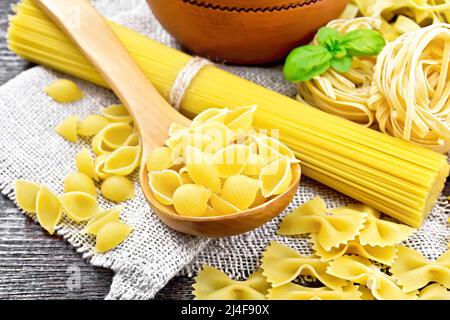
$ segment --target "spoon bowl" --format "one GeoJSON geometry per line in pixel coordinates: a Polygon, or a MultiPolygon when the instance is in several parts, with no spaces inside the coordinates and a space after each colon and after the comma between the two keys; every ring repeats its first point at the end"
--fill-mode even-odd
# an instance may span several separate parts
{"type": "Polygon", "coordinates": [[[269,200],[260,206],[232,214],[209,217],[188,217],[179,215],[173,208],[159,203],[154,196],[149,186],[148,173],[144,165],[140,171],[140,183],[143,191],[149,204],[153,210],[165,224],[175,230],[188,234],[197,236],[220,237],[230,236],[244,233],[259,227],[275,217],[285,210],[294,197],[297,190],[301,175],[301,170],[299,164],[291,164],[293,176],[292,181],[288,189],[283,193],[269,200]]]}
{"type": "Polygon", "coordinates": [[[151,150],[163,145],[168,135],[169,128],[172,123],[178,123],[184,125],[189,125],[190,121],[171,107],[149,81],[95,8],[87,0],[33,0],[37,5],[50,16],[75,43],[105,79],[132,116],[140,134],[142,146],[142,159],[140,171],[140,183],[144,194],[151,207],[164,223],[175,230],[191,235],[216,237],[234,235],[249,231],[260,226],[277,215],[287,207],[294,197],[301,175],[299,164],[292,164],[293,176],[291,184],[287,191],[258,207],[230,215],[211,217],[186,217],[178,215],[173,208],[162,205],[155,198],[148,184],[148,173],[146,169],[145,162],[151,150]],[[77,11],[76,24],[72,14],[77,11]]]}

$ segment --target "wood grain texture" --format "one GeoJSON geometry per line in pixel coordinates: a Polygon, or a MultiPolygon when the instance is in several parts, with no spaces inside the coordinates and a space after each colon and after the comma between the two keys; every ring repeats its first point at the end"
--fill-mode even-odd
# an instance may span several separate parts
{"type": "MultiPolygon", "coordinates": [[[[0,299],[103,299],[108,292],[113,276],[113,272],[107,269],[94,267],[88,263],[65,241],[57,237],[48,236],[41,228],[30,219],[21,214],[11,201],[7,200],[4,196],[0,196],[0,299]],[[80,275],[80,281],[73,280],[75,275],[80,275]]],[[[1,0],[0,5],[0,84],[2,84],[30,66],[27,62],[22,60],[9,51],[5,39],[7,24],[7,15],[11,14],[10,5],[19,1],[16,0],[1,0]]],[[[157,295],[156,299],[190,299],[192,280],[185,277],[176,277],[157,295]]]]}

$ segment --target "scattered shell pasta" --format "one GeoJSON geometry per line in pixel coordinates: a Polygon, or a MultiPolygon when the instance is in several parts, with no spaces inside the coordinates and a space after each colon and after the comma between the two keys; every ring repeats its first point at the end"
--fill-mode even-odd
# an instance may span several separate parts
{"type": "Polygon", "coordinates": [[[36,198],[36,212],[39,223],[49,234],[53,234],[55,231],[55,229],[62,217],[62,205],[60,200],[51,190],[44,186],[41,186],[36,198]]]}
{"type": "Polygon", "coordinates": [[[75,191],[73,192],[66,193],[61,196],[61,201],[64,212],[69,218],[76,222],[86,221],[92,218],[95,214],[99,212],[98,202],[96,198],[89,194],[84,192],[75,191]]]}
{"type": "Polygon", "coordinates": [[[108,223],[100,229],[97,235],[96,242],[96,247],[97,252],[102,253],[106,252],[116,247],[122,243],[129,235],[133,230],[133,228],[126,224],[117,220],[116,222],[112,222],[108,223]]]}
{"type": "Polygon", "coordinates": [[[94,114],[95,115],[90,115],[83,119],[78,125],[77,131],[78,135],[85,136],[87,137],[96,135],[98,133],[105,127],[109,124],[109,121],[104,117],[100,115],[94,114]]]}
{"type": "Polygon", "coordinates": [[[256,106],[234,108],[233,110],[216,108],[208,109],[196,116],[189,127],[176,124],[171,125],[165,145],[154,149],[147,158],[146,166],[149,174],[149,184],[154,196],[161,204],[172,207],[176,213],[187,216],[208,217],[231,214],[259,206],[276,196],[285,192],[292,185],[292,163],[299,163],[293,152],[283,144],[274,138],[255,131],[251,127],[256,106]],[[163,175],[168,176],[165,182],[158,178],[163,175]],[[193,199],[187,198],[190,193],[193,199]]]}
{"type": "Polygon", "coordinates": [[[55,131],[61,136],[65,139],[71,142],[75,142],[78,140],[77,129],[79,120],[79,116],[69,116],[55,128],[55,131]]]}
{"type": "Polygon", "coordinates": [[[40,189],[40,185],[33,182],[22,180],[17,180],[15,186],[16,196],[16,200],[19,207],[24,211],[30,213],[36,213],[36,200],[38,193],[40,189]]]}
{"type": "Polygon", "coordinates": [[[118,122],[131,123],[133,120],[131,116],[129,114],[125,106],[121,105],[111,105],[101,110],[101,113],[104,118],[111,122],[118,122]]]}
{"type": "Polygon", "coordinates": [[[104,180],[101,186],[101,192],[104,197],[109,200],[115,202],[122,202],[134,198],[135,194],[134,184],[127,178],[122,176],[110,176],[104,180]]]}
{"type": "Polygon", "coordinates": [[[62,103],[71,103],[80,100],[84,97],[83,93],[74,82],[66,79],[58,79],[48,86],[44,88],[44,92],[48,94],[51,98],[57,102],[62,103]]]}
{"type": "Polygon", "coordinates": [[[83,173],[79,172],[72,172],[67,175],[64,181],[64,192],[67,193],[75,191],[85,192],[97,198],[97,193],[95,185],[93,181],[90,177],[83,173]]]}

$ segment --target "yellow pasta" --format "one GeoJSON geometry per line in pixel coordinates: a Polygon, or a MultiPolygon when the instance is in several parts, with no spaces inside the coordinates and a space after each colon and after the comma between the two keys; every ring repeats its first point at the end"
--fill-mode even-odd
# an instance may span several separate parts
{"type": "Polygon", "coordinates": [[[231,203],[225,200],[219,196],[215,194],[214,193],[211,197],[210,201],[212,208],[220,214],[231,214],[236,213],[240,211],[240,209],[231,203]]]}
{"type": "Polygon", "coordinates": [[[221,183],[217,166],[212,162],[212,158],[198,149],[193,147],[189,147],[185,149],[187,154],[186,161],[186,168],[190,178],[197,184],[205,187],[216,193],[220,193],[221,189],[221,183]]]}
{"type": "Polygon", "coordinates": [[[296,158],[294,152],[278,140],[271,137],[259,134],[260,135],[252,135],[253,139],[257,141],[256,142],[258,149],[260,155],[270,162],[278,160],[284,156],[288,157],[291,163],[296,163],[300,162],[296,158]]]}
{"type": "Polygon", "coordinates": [[[75,191],[85,192],[93,196],[93,197],[97,197],[97,191],[94,183],[90,177],[83,173],[77,172],[72,172],[67,175],[64,181],[64,192],[67,193],[75,191]]]}
{"type": "Polygon", "coordinates": [[[360,230],[363,229],[367,214],[349,209],[341,209],[338,214],[327,215],[327,210],[323,201],[320,197],[316,198],[299,207],[284,218],[277,233],[284,235],[298,235],[310,233],[316,234],[318,243],[326,250],[339,247],[341,244],[345,244],[349,241],[353,240],[360,234],[360,230]]]}
{"type": "Polygon", "coordinates": [[[247,280],[243,281],[232,280],[223,272],[212,267],[205,265],[195,278],[194,289],[193,293],[196,300],[264,300],[268,289],[270,286],[267,282],[261,271],[258,271],[249,276],[247,280]]]}
{"type": "Polygon", "coordinates": [[[106,118],[109,121],[114,122],[118,122],[131,123],[133,120],[125,106],[121,105],[112,105],[102,109],[101,112],[102,116],[106,118]]]}
{"type": "Polygon", "coordinates": [[[96,135],[98,133],[105,127],[109,124],[109,121],[104,117],[100,115],[89,115],[81,121],[78,125],[77,131],[78,135],[87,137],[96,135]]]}
{"type": "Polygon", "coordinates": [[[51,190],[44,186],[41,186],[38,193],[36,197],[36,214],[39,224],[50,234],[54,234],[56,227],[60,221],[62,217],[62,205],[60,200],[51,190]]]}
{"type": "Polygon", "coordinates": [[[98,135],[106,146],[112,150],[114,150],[124,145],[129,137],[134,131],[133,127],[126,123],[118,122],[120,123],[114,123],[110,124],[100,131],[98,135]]]}
{"type": "Polygon", "coordinates": [[[117,149],[107,156],[104,165],[103,171],[108,174],[123,176],[126,176],[132,173],[138,166],[140,161],[141,151],[141,146],[135,147],[124,146],[117,149]]]}
{"type": "Polygon", "coordinates": [[[65,139],[72,142],[76,142],[78,140],[77,129],[79,120],[79,116],[69,116],[55,128],[55,131],[61,136],[65,139]]]}
{"type": "Polygon", "coordinates": [[[244,170],[249,160],[250,153],[251,151],[249,147],[239,144],[233,144],[220,150],[214,155],[213,161],[218,168],[218,172],[220,177],[228,177],[241,174],[244,170]]]}
{"type": "Polygon", "coordinates": [[[385,47],[379,55],[374,71],[374,82],[370,92],[369,107],[375,112],[378,124],[381,131],[424,147],[439,152],[444,153],[450,150],[450,126],[448,120],[450,113],[450,24],[435,24],[414,32],[407,33],[385,47]]]}
{"type": "Polygon", "coordinates": [[[266,166],[261,170],[259,179],[261,182],[261,188],[263,196],[267,198],[274,195],[278,195],[284,192],[288,189],[291,184],[292,180],[292,171],[290,162],[288,157],[285,156],[271,163],[266,166]]]}
{"type": "Polygon", "coordinates": [[[105,172],[104,171],[104,165],[107,158],[108,154],[102,154],[96,157],[94,164],[94,171],[96,179],[106,179],[110,177],[111,175],[105,172]]]}
{"type": "Polygon", "coordinates": [[[266,159],[261,155],[256,153],[251,152],[248,157],[248,161],[245,166],[243,173],[244,174],[250,176],[254,176],[259,177],[260,174],[263,168],[268,164],[266,159]]]}
{"type": "Polygon", "coordinates": [[[98,204],[96,198],[89,194],[84,192],[75,191],[73,192],[66,193],[61,196],[61,201],[63,210],[66,215],[72,220],[76,222],[81,222],[86,221],[90,219],[99,212],[98,204]]]}
{"type": "Polygon", "coordinates": [[[33,182],[22,180],[17,180],[15,184],[15,195],[18,206],[24,211],[30,213],[36,213],[36,198],[38,193],[40,189],[40,185],[33,182]]]}
{"type": "Polygon", "coordinates": [[[134,185],[130,180],[125,177],[121,176],[110,176],[104,180],[101,186],[101,192],[104,198],[114,202],[123,202],[134,198],[135,194],[134,185]]]}
{"type": "Polygon", "coordinates": [[[406,240],[416,231],[415,229],[402,224],[392,222],[380,219],[380,213],[373,209],[364,205],[352,205],[350,206],[332,210],[333,213],[338,214],[341,210],[345,210],[347,208],[353,209],[360,212],[366,212],[367,214],[364,228],[360,231],[359,238],[359,242],[364,246],[368,245],[371,246],[390,246],[398,244],[406,240]]]}
{"type": "Polygon", "coordinates": [[[226,118],[226,126],[232,130],[239,130],[244,131],[252,127],[254,114],[257,108],[256,104],[251,106],[236,108],[229,112],[226,118]]]}
{"type": "MultiPolygon", "coordinates": [[[[329,113],[351,120],[369,127],[374,123],[375,117],[373,111],[369,108],[368,101],[369,100],[376,58],[372,57],[354,57],[352,68],[348,73],[340,73],[331,68],[324,74],[316,77],[312,80],[299,83],[298,87],[299,95],[297,96],[298,100],[309,104],[329,113]]],[[[327,26],[336,30],[343,34],[358,29],[363,29],[380,30],[381,26],[381,21],[377,19],[373,18],[362,17],[349,20],[344,19],[331,21],[327,26]]],[[[317,39],[314,39],[313,44],[317,44],[317,39]]]]}
{"type": "Polygon", "coordinates": [[[101,228],[98,232],[96,240],[96,244],[95,248],[98,253],[104,253],[108,251],[113,249],[122,243],[129,235],[133,230],[133,228],[124,223],[116,221],[117,222],[112,222],[108,223],[101,228]]]}
{"type": "Polygon", "coordinates": [[[89,234],[96,236],[102,227],[103,227],[107,224],[112,222],[116,222],[120,221],[120,212],[121,208],[120,207],[116,207],[116,208],[98,213],[91,218],[88,222],[83,230],[84,233],[89,234]]]}
{"type": "Polygon", "coordinates": [[[325,250],[317,240],[317,236],[313,234],[311,237],[315,254],[320,257],[321,261],[326,262],[334,260],[340,257],[345,255],[354,254],[359,256],[365,258],[390,266],[395,260],[397,256],[397,248],[394,246],[382,246],[384,247],[374,246],[362,245],[358,239],[342,244],[336,248],[332,248],[329,250],[325,250]]]}
{"type": "Polygon", "coordinates": [[[159,147],[154,149],[153,149],[149,155],[146,163],[146,167],[148,172],[156,171],[160,171],[168,169],[172,164],[172,152],[170,148],[166,147],[159,147]]]}
{"type": "Polygon", "coordinates": [[[141,141],[140,134],[137,132],[133,133],[127,138],[127,139],[124,144],[124,146],[135,147],[139,146],[140,148],[141,146],[141,141]]]}
{"type": "Polygon", "coordinates": [[[103,138],[103,130],[94,136],[91,142],[91,146],[93,151],[97,156],[106,155],[115,150],[106,145],[103,138]]]}
{"type": "Polygon", "coordinates": [[[393,278],[383,273],[367,259],[355,256],[343,256],[329,263],[329,267],[327,269],[327,273],[332,276],[366,286],[370,289],[373,296],[379,300],[417,300],[417,291],[408,293],[404,293],[400,287],[398,286],[393,278]]]}
{"type": "Polygon", "coordinates": [[[326,286],[337,291],[342,291],[342,287],[345,285],[345,281],[327,274],[326,269],[329,263],[321,262],[320,259],[313,256],[303,256],[289,247],[281,244],[275,241],[271,241],[270,245],[266,249],[261,260],[261,267],[263,270],[263,274],[272,285],[272,287],[278,287],[289,283],[301,275],[313,276],[326,286]]]}
{"type": "MultiPolygon", "coordinates": [[[[410,144],[321,111],[235,76],[217,67],[207,66],[195,77],[181,104],[181,111],[192,118],[206,109],[225,105],[232,109],[244,105],[258,104],[253,123],[256,128],[279,129],[281,141],[291,148],[302,162],[302,171],[305,175],[414,227],[419,227],[436,201],[448,174],[447,157],[410,144]]],[[[29,0],[25,0],[16,6],[16,14],[11,20],[8,36],[9,45],[12,50],[27,59],[106,87],[106,83],[94,67],[56,24],[29,0]]],[[[108,21],[115,34],[124,44],[143,71],[161,94],[167,96],[180,70],[193,58],[179,51],[169,48],[120,25],[108,21]]]]}
{"type": "Polygon", "coordinates": [[[390,269],[390,271],[397,280],[399,285],[401,285],[404,292],[414,292],[418,289],[425,287],[428,283],[433,282],[439,283],[448,289],[450,289],[450,250],[441,255],[436,261],[428,261],[417,251],[413,249],[402,246],[399,248],[398,257],[390,269]]]}
{"type": "MultiPolygon", "coordinates": [[[[413,27],[423,27],[433,23],[443,22],[450,23],[450,0],[397,0],[393,1],[389,0],[353,0],[353,2],[363,15],[379,18],[383,19],[384,27],[392,32],[392,38],[397,36],[405,31],[411,31],[411,29],[404,30],[397,27],[399,18],[409,19],[410,24],[414,24],[413,27]]],[[[356,15],[357,11],[353,14],[356,15]]]]}
{"type": "Polygon", "coordinates": [[[211,191],[202,186],[193,184],[185,184],[176,189],[173,196],[173,203],[174,207],[178,214],[183,216],[187,216],[200,217],[205,215],[207,211],[207,206],[208,202],[212,195],[211,191]]]}
{"type": "Polygon", "coordinates": [[[77,154],[75,159],[77,168],[79,172],[83,173],[89,177],[94,179],[98,178],[95,172],[95,163],[90,152],[87,148],[83,147],[79,153],[77,154]]]}
{"type": "Polygon", "coordinates": [[[429,285],[420,291],[419,295],[419,299],[422,300],[450,300],[450,291],[446,288],[438,283],[434,283],[434,284],[429,285]]]}
{"type": "Polygon", "coordinates": [[[156,199],[161,203],[165,205],[172,205],[175,191],[183,184],[182,178],[178,172],[171,170],[164,170],[162,171],[157,171],[149,173],[149,185],[156,199]]]}
{"type": "MultiPolygon", "coordinates": [[[[192,121],[192,127],[197,127],[205,124],[211,122],[225,123],[229,110],[226,108],[210,108],[195,117],[192,121]]],[[[172,129],[169,133],[173,132],[173,127],[172,129]]]]}
{"type": "Polygon", "coordinates": [[[74,82],[66,79],[58,79],[44,89],[44,90],[51,98],[57,102],[62,103],[71,103],[80,100],[84,97],[83,93],[74,82]]]}
{"type": "Polygon", "coordinates": [[[333,290],[326,287],[313,288],[307,287],[292,283],[289,283],[284,285],[277,287],[269,289],[269,293],[266,297],[270,300],[361,300],[362,293],[358,290],[358,286],[351,285],[351,284],[344,287],[340,290],[333,290]]]}
{"type": "Polygon", "coordinates": [[[234,206],[242,210],[248,209],[254,202],[256,198],[257,193],[260,189],[261,184],[260,181],[248,177],[243,175],[236,175],[230,177],[225,181],[222,189],[221,196],[224,200],[230,203],[234,206]]]}

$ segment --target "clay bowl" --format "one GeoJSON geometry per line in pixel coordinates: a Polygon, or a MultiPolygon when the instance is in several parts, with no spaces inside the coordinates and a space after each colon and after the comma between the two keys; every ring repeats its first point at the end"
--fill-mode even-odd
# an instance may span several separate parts
{"type": "Polygon", "coordinates": [[[319,28],[340,15],[350,0],[201,0],[146,0],[156,17],[168,32],[173,36],[187,49],[194,53],[218,62],[253,65],[272,63],[284,59],[291,50],[298,46],[309,42],[319,28]]]}

